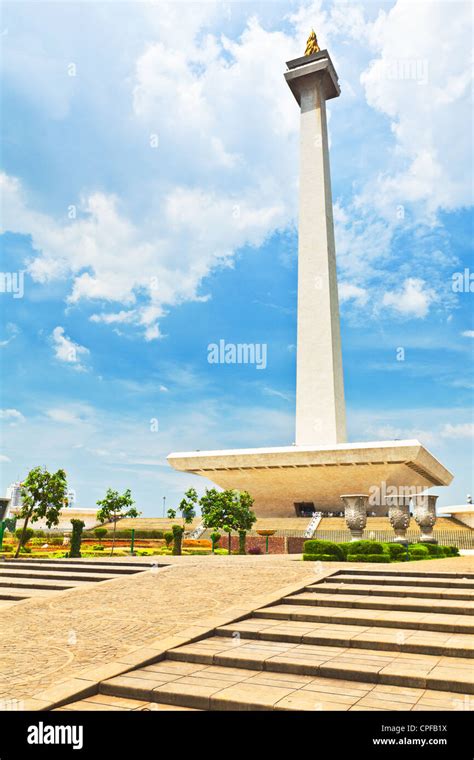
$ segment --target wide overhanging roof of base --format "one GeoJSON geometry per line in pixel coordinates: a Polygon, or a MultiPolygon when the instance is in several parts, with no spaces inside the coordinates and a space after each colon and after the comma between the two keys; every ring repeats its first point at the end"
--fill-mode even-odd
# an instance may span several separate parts
{"type": "Polygon", "coordinates": [[[322,468],[354,466],[359,467],[382,465],[405,465],[434,485],[446,486],[451,483],[453,476],[418,440],[398,440],[394,441],[349,443],[326,446],[298,446],[171,453],[166,459],[174,469],[204,475],[212,478],[211,473],[222,471],[236,471],[305,468],[322,468]]]}

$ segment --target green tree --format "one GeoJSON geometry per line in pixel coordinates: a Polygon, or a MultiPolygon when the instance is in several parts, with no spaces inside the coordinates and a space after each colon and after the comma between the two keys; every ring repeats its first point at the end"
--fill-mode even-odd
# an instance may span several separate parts
{"type": "Polygon", "coordinates": [[[116,533],[116,524],[118,520],[126,517],[135,518],[141,514],[134,506],[134,502],[132,498],[130,489],[127,489],[123,494],[119,494],[118,491],[109,488],[104,499],[96,502],[100,508],[97,514],[97,520],[102,523],[109,521],[113,521],[113,538],[111,552],[112,557],[115,545],[116,533]]]}
{"type": "Polygon", "coordinates": [[[70,521],[73,527],[72,528],[72,534],[69,555],[72,559],[73,557],[77,558],[81,558],[81,550],[82,532],[85,525],[84,521],[77,519],[73,519],[70,521]]]}
{"type": "Polygon", "coordinates": [[[204,523],[207,528],[221,529],[228,534],[228,553],[231,554],[231,531],[241,531],[245,533],[250,530],[257,517],[251,509],[253,500],[248,492],[240,492],[236,490],[226,490],[219,492],[215,489],[208,489],[200,499],[201,511],[204,523]]]}
{"type": "Polygon", "coordinates": [[[183,520],[183,527],[191,523],[196,516],[196,507],[198,503],[198,494],[194,488],[191,488],[186,491],[184,496],[179,505],[178,509],[181,513],[183,520]]]}
{"type": "Polygon", "coordinates": [[[177,514],[176,510],[171,508],[170,507],[167,511],[167,517],[171,520],[175,519],[177,514]]]}
{"type": "Polygon", "coordinates": [[[67,502],[67,484],[65,471],[61,468],[54,473],[49,473],[47,469],[37,466],[29,472],[21,487],[21,494],[22,504],[17,516],[24,521],[22,532],[16,551],[15,557],[19,556],[20,550],[24,543],[24,537],[26,533],[29,521],[34,522],[44,517],[48,528],[58,524],[61,510],[67,502]]]}

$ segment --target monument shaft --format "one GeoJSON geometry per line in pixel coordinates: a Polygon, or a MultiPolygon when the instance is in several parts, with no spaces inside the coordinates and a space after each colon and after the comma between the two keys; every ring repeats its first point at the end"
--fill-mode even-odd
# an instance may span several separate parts
{"type": "Polygon", "coordinates": [[[296,446],[318,444],[329,445],[346,442],[345,409],[333,219],[326,109],[326,93],[333,97],[340,92],[327,87],[329,59],[324,57],[324,52],[310,57],[312,63],[300,65],[287,73],[287,79],[301,107],[298,275],[297,379],[296,402],[296,446]]]}

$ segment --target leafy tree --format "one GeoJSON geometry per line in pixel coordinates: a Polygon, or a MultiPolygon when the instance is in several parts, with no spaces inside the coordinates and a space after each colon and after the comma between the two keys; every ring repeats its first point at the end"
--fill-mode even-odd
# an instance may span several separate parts
{"type": "Polygon", "coordinates": [[[73,527],[70,548],[69,557],[73,558],[74,557],[76,558],[81,557],[81,550],[82,533],[85,523],[81,520],[77,519],[73,519],[70,521],[73,527]]]}
{"type": "Polygon", "coordinates": [[[102,541],[105,537],[106,536],[108,531],[105,527],[99,527],[94,529],[94,534],[98,540],[99,541],[99,545],[102,545],[102,541]]]}
{"type": "Polygon", "coordinates": [[[164,539],[166,543],[166,547],[169,548],[171,545],[173,541],[174,535],[172,531],[165,531],[163,535],[164,539]]]}
{"type": "Polygon", "coordinates": [[[167,517],[171,520],[175,519],[177,514],[176,510],[175,510],[171,508],[167,510],[167,517]]]}
{"type": "Polygon", "coordinates": [[[191,524],[196,515],[196,507],[199,500],[197,492],[194,488],[191,488],[186,491],[184,496],[179,505],[178,509],[181,513],[183,520],[183,528],[187,524],[191,524]]]}
{"type": "Polygon", "coordinates": [[[48,528],[58,524],[61,510],[67,502],[67,484],[65,471],[61,468],[54,473],[49,473],[47,469],[37,466],[29,472],[21,487],[22,504],[17,516],[24,521],[22,532],[16,551],[15,557],[18,557],[21,548],[25,542],[25,537],[29,521],[34,522],[44,517],[48,528]]]}
{"type": "Polygon", "coordinates": [[[200,500],[203,522],[207,528],[221,528],[228,536],[228,553],[231,554],[231,531],[241,531],[245,533],[250,530],[257,517],[251,509],[253,499],[248,492],[240,492],[236,490],[226,490],[219,492],[215,489],[208,489],[200,500]]]}
{"type": "Polygon", "coordinates": [[[113,521],[113,538],[111,552],[111,557],[114,551],[116,534],[116,524],[118,520],[126,517],[133,518],[138,517],[140,513],[133,505],[135,503],[132,498],[130,489],[127,489],[123,494],[119,494],[118,491],[109,488],[104,499],[96,502],[100,508],[97,514],[97,520],[102,523],[109,521],[113,521]]]}

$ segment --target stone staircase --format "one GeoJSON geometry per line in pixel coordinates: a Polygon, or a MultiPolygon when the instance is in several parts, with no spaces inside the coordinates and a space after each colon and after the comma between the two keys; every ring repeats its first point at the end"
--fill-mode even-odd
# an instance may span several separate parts
{"type": "Polygon", "coordinates": [[[58,708],[64,710],[167,710],[171,709],[234,710],[474,710],[474,575],[380,570],[351,569],[337,572],[311,584],[269,606],[255,610],[252,615],[240,621],[218,627],[197,641],[169,650],[163,659],[101,682],[95,696],[58,708]]]}
{"type": "Polygon", "coordinates": [[[4,609],[13,603],[31,598],[48,597],[59,591],[63,591],[76,587],[81,587],[90,583],[95,583],[145,571],[152,567],[151,563],[107,560],[41,559],[11,559],[0,562],[0,609],[4,609]]]}

